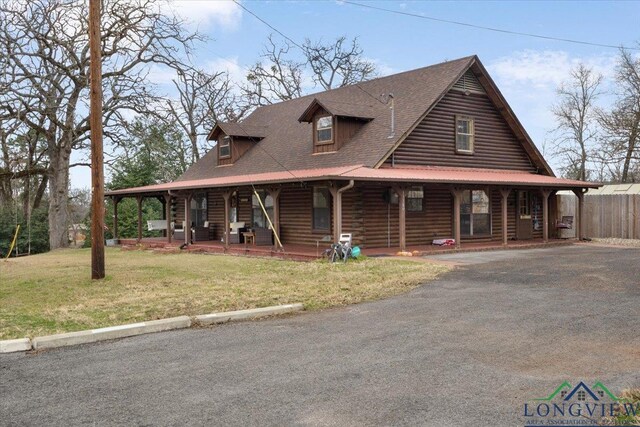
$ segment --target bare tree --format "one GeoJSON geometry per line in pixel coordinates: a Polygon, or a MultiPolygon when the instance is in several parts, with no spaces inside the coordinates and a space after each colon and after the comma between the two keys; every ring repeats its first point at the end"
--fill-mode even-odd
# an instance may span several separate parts
{"type": "Polygon", "coordinates": [[[243,92],[248,98],[248,103],[253,106],[269,105],[274,102],[285,101],[302,96],[302,79],[305,63],[288,58],[294,46],[285,41],[284,45],[278,45],[274,40],[273,35],[270,35],[262,52],[262,60],[257,62],[249,71],[246,77],[247,83],[243,88],[243,92]]]}
{"type": "Polygon", "coordinates": [[[308,38],[302,46],[293,45],[286,41],[281,45],[277,43],[272,35],[270,36],[262,54],[263,58],[250,69],[247,75],[247,84],[242,88],[249,101],[250,106],[260,106],[296,98],[302,96],[304,91],[304,76],[309,75],[314,84],[326,90],[353,84],[364,81],[376,76],[376,71],[374,63],[365,59],[363,55],[363,50],[356,39],[349,41],[343,36],[332,43],[312,42],[308,38]],[[294,54],[294,47],[302,48],[297,58],[294,54]]]}
{"type": "Polygon", "coordinates": [[[307,62],[313,73],[313,78],[316,83],[326,90],[353,84],[370,79],[376,76],[376,69],[374,63],[365,59],[363,55],[363,51],[356,38],[348,42],[345,36],[341,36],[332,43],[324,44],[320,41],[316,42],[306,39],[303,48],[307,62]]]}
{"type": "MultiPolygon", "coordinates": [[[[0,0],[0,55],[9,59],[3,65],[10,69],[8,82],[4,82],[6,89],[0,96],[0,118],[17,120],[45,141],[48,166],[50,248],[68,246],[67,227],[70,220],[68,208],[70,158],[73,150],[83,148],[91,135],[88,117],[88,15],[86,2],[81,0],[31,0],[27,2],[19,0],[0,0]]],[[[104,96],[103,124],[105,139],[115,141],[123,136],[120,124],[129,114],[147,112],[152,96],[149,85],[145,80],[149,64],[162,64],[175,67],[181,54],[189,50],[191,43],[199,36],[185,33],[181,20],[160,12],[159,6],[160,0],[105,0],[102,29],[103,88],[104,96]]]]}
{"type": "Polygon", "coordinates": [[[553,154],[561,158],[563,174],[568,177],[583,180],[590,178],[587,166],[592,150],[592,146],[596,139],[598,130],[596,125],[596,101],[601,93],[599,87],[604,77],[583,64],[579,64],[571,70],[569,80],[561,84],[557,91],[559,102],[551,108],[558,124],[556,131],[559,135],[556,141],[556,147],[553,154]]]}
{"type": "Polygon", "coordinates": [[[617,91],[617,99],[611,111],[602,112],[599,117],[599,121],[604,131],[603,141],[605,161],[609,167],[613,180],[621,182],[637,182],[640,178],[637,172],[640,166],[640,58],[631,54],[628,50],[621,49],[616,73],[617,91]]]}
{"type": "Polygon", "coordinates": [[[203,137],[209,133],[218,120],[227,121],[236,121],[240,114],[236,109],[235,97],[232,91],[233,87],[227,72],[217,72],[210,74],[204,71],[192,68],[185,70],[178,68],[177,73],[177,78],[173,80],[178,96],[177,100],[166,100],[167,109],[170,121],[178,125],[186,136],[190,144],[191,163],[199,160],[204,148],[201,144],[203,137]]]}

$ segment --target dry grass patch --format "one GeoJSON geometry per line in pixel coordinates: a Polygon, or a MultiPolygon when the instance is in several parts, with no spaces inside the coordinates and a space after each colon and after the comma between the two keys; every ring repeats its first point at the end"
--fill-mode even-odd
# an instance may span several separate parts
{"type": "Polygon", "coordinates": [[[217,255],[202,255],[185,253],[159,254],[143,251],[123,251],[106,248],[107,278],[103,281],[90,281],[90,250],[63,250],[0,262],[0,339],[51,334],[182,315],[192,315],[300,302],[304,303],[306,310],[351,304],[386,297],[404,292],[434,278],[449,269],[445,266],[407,260],[371,259],[343,264],[332,264],[325,262],[300,262],[217,255]]]}

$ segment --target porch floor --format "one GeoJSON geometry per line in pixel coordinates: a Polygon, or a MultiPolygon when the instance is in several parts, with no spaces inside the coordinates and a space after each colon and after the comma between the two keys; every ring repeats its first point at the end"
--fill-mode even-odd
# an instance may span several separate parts
{"type": "MultiPolygon", "coordinates": [[[[241,255],[265,257],[271,257],[305,261],[314,260],[322,257],[323,251],[330,246],[326,244],[322,244],[317,247],[313,245],[303,245],[285,244],[283,250],[276,250],[274,246],[259,246],[243,244],[231,244],[227,250],[220,241],[202,241],[191,244],[185,250],[198,253],[223,253],[235,255],[241,255]]],[[[574,243],[576,239],[551,239],[546,243],[541,239],[533,239],[531,240],[509,241],[507,247],[503,246],[501,241],[479,242],[466,242],[461,244],[461,248],[457,249],[453,246],[436,246],[432,245],[408,246],[405,251],[417,256],[425,256],[445,253],[468,252],[508,249],[525,249],[569,245],[574,243]]],[[[183,241],[168,243],[164,237],[144,238],[140,243],[141,247],[162,252],[171,252],[178,251],[183,241]]],[[[400,247],[382,247],[376,248],[361,249],[364,255],[372,257],[379,257],[396,256],[400,251],[400,247]]],[[[122,238],[119,245],[124,249],[132,249],[138,247],[137,239],[122,238]]]]}

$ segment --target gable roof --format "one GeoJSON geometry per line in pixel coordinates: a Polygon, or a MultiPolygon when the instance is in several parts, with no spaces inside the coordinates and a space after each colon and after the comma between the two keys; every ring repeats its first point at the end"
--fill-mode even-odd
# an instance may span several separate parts
{"type": "Polygon", "coordinates": [[[209,140],[217,138],[220,132],[230,136],[261,139],[268,133],[267,126],[254,126],[247,124],[243,124],[231,122],[218,122],[209,134],[208,138],[209,140]]]}
{"type": "Polygon", "coordinates": [[[349,103],[342,103],[329,99],[322,102],[315,98],[303,113],[298,120],[300,122],[305,122],[309,123],[313,120],[313,116],[318,109],[322,109],[334,116],[358,118],[368,120],[374,119],[375,114],[370,105],[364,105],[349,103]]]}
{"type": "Polygon", "coordinates": [[[242,127],[268,127],[265,137],[232,165],[218,167],[216,150],[211,150],[180,177],[178,181],[293,170],[300,170],[357,165],[376,167],[419,121],[425,112],[435,104],[478,58],[471,56],[376,79],[258,108],[238,125],[242,127]],[[359,115],[363,110],[374,119],[363,124],[359,131],[338,152],[313,154],[313,132],[309,123],[302,123],[297,120],[315,99],[330,109],[341,111],[357,110],[359,115]],[[395,101],[395,136],[390,139],[391,117],[389,106],[380,101],[380,95],[393,93],[395,101]]]}

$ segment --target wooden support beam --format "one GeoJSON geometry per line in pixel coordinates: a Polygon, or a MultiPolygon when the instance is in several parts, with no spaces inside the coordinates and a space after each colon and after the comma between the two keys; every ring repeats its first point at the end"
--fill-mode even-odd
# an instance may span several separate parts
{"type": "Polygon", "coordinates": [[[502,242],[503,246],[507,246],[508,242],[508,199],[511,189],[505,188],[500,189],[501,199],[501,207],[502,211],[501,218],[502,222],[501,226],[502,242]]]}
{"type": "Polygon", "coordinates": [[[543,213],[542,211],[543,219],[543,241],[548,243],[549,239],[549,197],[552,191],[544,189],[541,190],[543,206],[542,207],[543,213]]]}
{"type": "Polygon", "coordinates": [[[461,218],[460,220],[461,212],[461,202],[462,194],[463,190],[454,188],[452,192],[454,199],[454,233],[455,245],[458,250],[461,246],[461,218]]]}
{"type": "Polygon", "coordinates": [[[168,194],[164,196],[164,204],[166,224],[166,228],[167,228],[166,232],[167,242],[170,243],[172,242],[172,232],[171,225],[172,221],[171,216],[171,199],[173,198],[168,194]]]}
{"type": "Polygon", "coordinates": [[[230,220],[229,216],[230,204],[230,199],[233,192],[229,191],[226,191],[222,193],[224,200],[224,222],[223,226],[224,234],[224,244],[225,248],[229,248],[230,232],[230,220]]]}
{"type": "Polygon", "coordinates": [[[186,246],[191,244],[191,211],[190,207],[191,207],[192,194],[186,194],[185,197],[185,224],[183,228],[184,232],[184,237],[186,246]]]}
{"type": "Polygon", "coordinates": [[[120,201],[120,197],[113,197],[114,216],[113,217],[113,238],[115,239],[119,239],[118,222],[118,205],[120,201]]]}
{"type": "Polygon", "coordinates": [[[576,237],[580,242],[584,237],[584,194],[582,189],[574,189],[573,191],[575,195],[576,195],[578,199],[578,203],[576,217],[577,222],[576,229],[576,237]]]}
{"type": "Polygon", "coordinates": [[[399,207],[399,245],[401,251],[406,251],[406,190],[404,186],[399,186],[401,187],[397,187],[396,192],[398,193],[399,207]]]}
{"type": "Polygon", "coordinates": [[[137,205],[137,239],[138,243],[140,243],[142,239],[142,209],[143,197],[139,195],[136,197],[137,205]]]}

